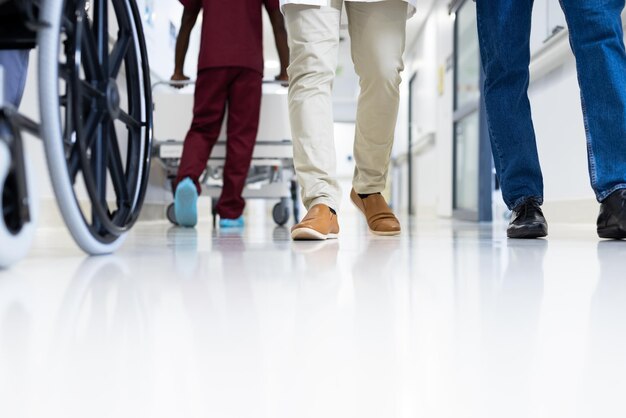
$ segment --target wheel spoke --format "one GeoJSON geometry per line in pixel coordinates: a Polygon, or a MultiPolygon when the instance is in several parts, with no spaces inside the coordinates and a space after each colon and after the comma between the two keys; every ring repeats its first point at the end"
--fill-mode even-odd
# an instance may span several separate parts
{"type": "MultiPolygon", "coordinates": [[[[80,140],[85,144],[85,150],[91,149],[97,137],[96,133],[96,129],[101,121],[102,119],[102,115],[95,112],[91,112],[88,117],[83,129],[80,140]]],[[[68,160],[68,167],[70,178],[74,184],[78,173],[81,168],[81,145],[75,142],[72,147],[68,160]]],[[[73,131],[68,131],[70,136],[73,131]]]]}
{"type": "Polygon", "coordinates": [[[92,147],[97,137],[96,130],[101,122],[103,117],[103,114],[92,110],[89,115],[85,124],[79,140],[83,141],[86,145],[86,150],[92,147]]]}
{"type": "Polygon", "coordinates": [[[96,206],[100,205],[107,214],[108,208],[106,199],[107,193],[107,181],[106,177],[108,161],[107,142],[108,139],[109,125],[107,121],[103,121],[96,129],[95,142],[91,148],[91,168],[95,183],[95,194],[92,204],[92,215],[95,229],[101,229],[103,225],[99,218],[96,206]]]}
{"type": "Polygon", "coordinates": [[[71,123],[66,122],[66,126],[64,129],[63,138],[63,142],[65,146],[66,151],[73,147],[74,145],[74,140],[73,135],[74,133],[73,128],[73,124],[71,123]]]}
{"type": "Polygon", "coordinates": [[[73,97],[71,89],[66,84],[65,89],[65,93],[60,99],[60,106],[65,108],[64,113],[65,124],[64,127],[64,134],[63,136],[64,142],[69,143],[74,130],[73,121],[73,104],[72,97],[73,97]]]}
{"type": "Polygon", "coordinates": [[[108,19],[108,0],[94,0],[93,6],[94,8],[94,22],[92,28],[96,40],[97,52],[97,56],[104,74],[109,74],[109,42],[108,19]]]}
{"type": "Polygon", "coordinates": [[[89,20],[83,15],[78,21],[81,30],[79,31],[81,39],[81,58],[86,76],[88,80],[103,80],[105,74],[100,64],[98,57],[98,48],[92,32],[89,27],[89,20]]]}
{"type": "Polygon", "coordinates": [[[59,77],[65,81],[69,81],[70,77],[70,70],[68,66],[68,64],[59,64],[59,77]]]}
{"type": "Polygon", "coordinates": [[[68,160],[68,170],[71,182],[75,185],[76,178],[81,165],[80,162],[80,151],[77,146],[73,147],[68,160]]]}
{"type": "Polygon", "coordinates": [[[62,20],[62,28],[68,36],[74,33],[74,22],[71,21],[67,15],[63,15],[62,20]]]}
{"type": "Polygon", "coordinates": [[[90,83],[84,80],[81,80],[80,86],[82,87],[82,93],[85,97],[89,98],[93,98],[100,99],[105,97],[104,93],[100,91],[90,83]]]}
{"type": "Polygon", "coordinates": [[[120,110],[119,119],[120,121],[124,123],[127,127],[135,129],[139,129],[145,125],[124,111],[120,110]]]}
{"type": "Polygon", "coordinates": [[[115,45],[111,54],[110,59],[111,67],[109,76],[115,80],[119,74],[120,69],[124,59],[128,51],[130,44],[130,36],[120,31],[120,38],[115,45]]]}
{"type": "Polygon", "coordinates": [[[110,122],[109,130],[108,149],[109,156],[108,161],[108,165],[111,175],[113,186],[117,196],[118,208],[122,209],[126,207],[130,204],[129,193],[120,150],[114,124],[110,122]]]}

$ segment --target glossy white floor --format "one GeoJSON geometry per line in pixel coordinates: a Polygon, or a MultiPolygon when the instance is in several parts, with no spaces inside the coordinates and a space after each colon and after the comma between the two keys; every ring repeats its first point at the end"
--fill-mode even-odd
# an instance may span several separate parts
{"type": "Polygon", "coordinates": [[[339,241],[323,243],[291,243],[287,231],[253,219],[242,233],[213,232],[207,223],[194,230],[175,229],[164,223],[138,226],[118,255],[88,259],[79,252],[64,230],[41,229],[31,256],[8,271],[0,272],[0,417],[72,417],[397,418],[625,417],[626,405],[626,242],[598,242],[591,226],[553,225],[549,241],[506,241],[503,229],[444,221],[404,222],[406,233],[400,238],[376,238],[366,234],[363,223],[352,211],[342,219],[343,232],[339,241]]]}

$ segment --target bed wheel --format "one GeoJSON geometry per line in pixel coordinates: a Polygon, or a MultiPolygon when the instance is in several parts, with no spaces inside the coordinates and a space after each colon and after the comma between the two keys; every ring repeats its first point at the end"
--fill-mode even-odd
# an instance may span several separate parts
{"type": "Polygon", "coordinates": [[[272,214],[274,222],[279,226],[284,226],[289,221],[290,215],[290,211],[286,199],[282,199],[280,203],[278,203],[273,207],[272,214]]]}
{"type": "Polygon", "coordinates": [[[167,207],[166,212],[167,219],[170,220],[168,221],[174,225],[178,225],[175,214],[175,207],[174,203],[172,203],[167,207]]]}

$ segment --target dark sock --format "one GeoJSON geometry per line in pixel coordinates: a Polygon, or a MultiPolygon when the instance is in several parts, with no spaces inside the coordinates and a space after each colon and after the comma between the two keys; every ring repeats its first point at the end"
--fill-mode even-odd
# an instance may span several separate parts
{"type": "Polygon", "coordinates": [[[369,194],[358,194],[358,196],[362,199],[364,199],[372,195],[379,195],[382,193],[373,193],[369,194]]]}

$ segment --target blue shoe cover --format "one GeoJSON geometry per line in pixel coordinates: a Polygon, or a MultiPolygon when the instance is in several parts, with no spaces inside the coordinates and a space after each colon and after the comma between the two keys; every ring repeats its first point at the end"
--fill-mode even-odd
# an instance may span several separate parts
{"type": "Polygon", "coordinates": [[[177,223],[181,226],[186,227],[195,227],[198,219],[197,208],[198,193],[195,185],[190,178],[186,178],[178,184],[175,194],[174,211],[177,223]]]}
{"type": "Polygon", "coordinates": [[[240,218],[234,219],[229,219],[221,218],[219,222],[220,229],[221,228],[243,228],[245,224],[243,216],[238,217],[240,218]]]}

